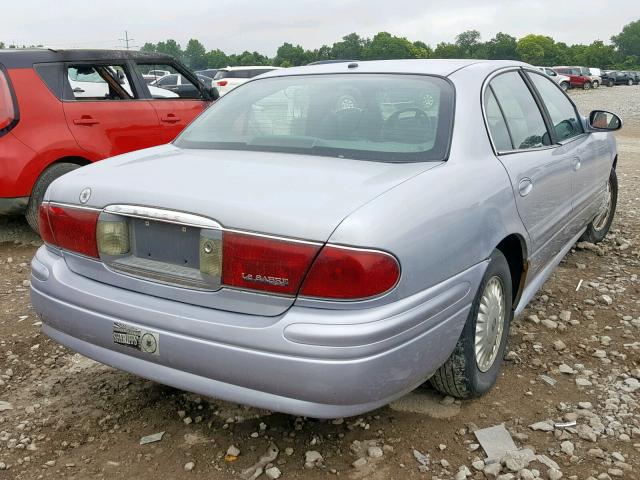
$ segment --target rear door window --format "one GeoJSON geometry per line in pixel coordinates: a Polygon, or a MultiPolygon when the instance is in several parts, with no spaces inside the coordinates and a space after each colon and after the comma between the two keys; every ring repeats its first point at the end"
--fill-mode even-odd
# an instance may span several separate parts
{"type": "Polygon", "coordinates": [[[557,139],[561,141],[569,139],[583,133],[583,129],[578,115],[574,106],[562,91],[549,79],[529,71],[528,74],[541,97],[549,113],[555,132],[557,139]]]}
{"type": "Polygon", "coordinates": [[[508,127],[515,150],[520,150],[543,147],[550,144],[550,138],[541,113],[528,87],[518,72],[512,71],[497,76],[490,82],[490,86],[503,113],[508,127]]]}
{"type": "Polygon", "coordinates": [[[126,66],[122,65],[72,64],[67,66],[67,80],[71,88],[73,94],[73,98],[77,100],[127,100],[139,97],[132,87],[131,77],[126,66]]]}

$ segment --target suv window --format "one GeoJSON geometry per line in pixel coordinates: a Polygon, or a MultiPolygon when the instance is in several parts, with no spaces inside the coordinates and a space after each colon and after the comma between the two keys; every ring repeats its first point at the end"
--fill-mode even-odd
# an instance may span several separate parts
{"type": "Polygon", "coordinates": [[[563,92],[549,79],[537,74],[531,72],[528,74],[541,97],[548,111],[552,121],[557,138],[561,141],[574,137],[583,133],[582,125],[573,105],[563,92]]]}
{"type": "Polygon", "coordinates": [[[132,88],[129,74],[125,65],[103,65],[81,64],[67,66],[67,79],[76,100],[124,100],[137,98],[132,88]]]}
{"type": "Polygon", "coordinates": [[[202,95],[200,89],[180,71],[172,65],[162,64],[153,64],[138,62],[137,67],[147,86],[153,99],[202,99],[202,95]]]}
{"type": "Polygon", "coordinates": [[[504,151],[508,151],[513,149],[509,132],[503,115],[490,86],[485,95],[485,111],[489,128],[495,147],[498,152],[504,151]]]}
{"type": "Polygon", "coordinates": [[[528,87],[518,72],[513,71],[498,75],[492,80],[490,85],[501,108],[511,135],[513,145],[516,150],[535,148],[550,144],[550,138],[541,113],[528,87]]]}

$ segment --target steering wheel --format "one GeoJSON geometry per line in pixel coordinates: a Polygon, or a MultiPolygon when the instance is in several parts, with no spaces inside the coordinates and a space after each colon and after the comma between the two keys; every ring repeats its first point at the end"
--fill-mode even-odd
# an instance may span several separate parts
{"type": "Polygon", "coordinates": [[[397,130],[397,124],[403,114],[410,112],[414,113],[413,117],[408,117],[413,119],[413,127],[424,127],[425,130],[431,126],[431,118],[422,110],[418,108],[412,107],[396,111],[390,115],[385,122],[382,128],[382,135],[383,139],[389,139],[390,136],[395,136],[402,135],[403,132],[397,130]]]}

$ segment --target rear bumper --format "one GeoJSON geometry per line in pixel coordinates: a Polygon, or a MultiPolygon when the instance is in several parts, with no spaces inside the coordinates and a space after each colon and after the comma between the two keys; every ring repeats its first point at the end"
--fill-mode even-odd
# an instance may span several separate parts
{"type": "Polygon", "coordinates": [[[4,198],[0,198],[0,216],[16,215],[21,214],[25,212],[29,201],[29,197],[4,198]]]}
{"type": "Polygon", "coordinates": [[[237,314],[190,305],[129,291],[87,279],[70,271],[63,258],[41,246],[32,263],[32,303],[42,317],[44,333],[70,348],[98,361],[161,383],[201,394],[281,412],[320,418],[331,418],[355,415],[377,408],[413,389],[427,379],[446,359],[453,349],[465,322],[475,292],[486,267],[483,262],[434,287],[397,302],[365,310],[329,310],[294,306],[277,318],[237,314]],[[150,355],[112,342],[113,322],[124,323],[159,333],[159,355],[150,355]]]}

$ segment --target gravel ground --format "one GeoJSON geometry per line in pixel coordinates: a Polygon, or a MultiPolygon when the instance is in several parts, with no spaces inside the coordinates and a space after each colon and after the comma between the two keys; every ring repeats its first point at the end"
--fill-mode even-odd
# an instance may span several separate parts
{"type": "Polygon", "coordinates": [[[496,387],[482,399],[460,402],[439,396],[425,387],[399,401],[362,417],[321,421],[257,410],[179,391],[103,366],[65,349],[42,335],[28,296],[29,262],[39,242],[21,219],[0,220],[0,479],[129,479],[183,478],[204,479],[241,478],[241,472],[258,462],[260,478],[323,478],[334,474],[349,478],[495,479],[567,478],[582,479],[640,478],[640,367],[640,201],[640,87],[601,88],[597,90],[570,92],[583,112],[600,107],[621,114],[626,126],[618,135],[620,156],[618,164],[620,191],[616,220],[606,241],[599,245],[577,244],[512,328],[506,366],[496,387]],[[485,454],[474,434],[475,430],[504,423],[517,445],[540,455],[533,460],[526,455],[506,457],[500,474],[500,463],[484,465],[485,454]],[[140,446],[140,437],[164,431],[162,440],[140,446]],[[574,421],[576,426],[561,427],[557,423],[574,421]]]}

